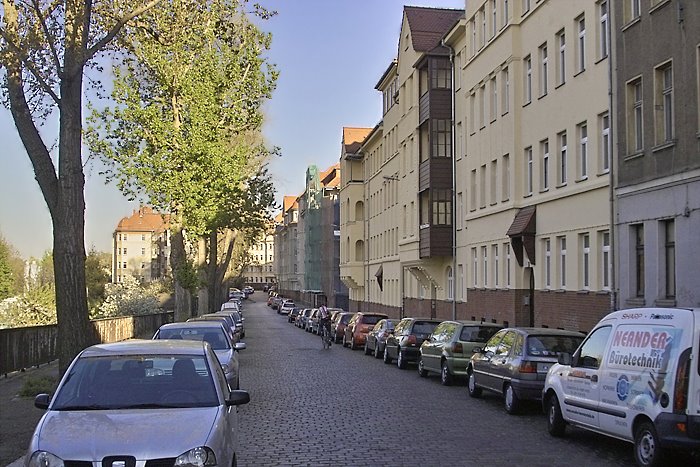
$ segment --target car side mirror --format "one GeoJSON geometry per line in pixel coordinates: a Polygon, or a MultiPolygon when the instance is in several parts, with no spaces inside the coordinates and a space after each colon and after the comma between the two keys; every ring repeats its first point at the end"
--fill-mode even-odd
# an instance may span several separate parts
{"type": "Polygon", "coordinates": [[[51,398],[50,394],[43,393],[42,394],[38,394],[35,398],[34,403],[35,407],[40,409],[45,410],[48,408],[51,398]]]}
{"type": "Polygon", "coordinates": [[[482,348],[480,347],[474,347],[472,352],[474,353],[472,354],[482,353],[482,348]]]}
{"type": "Polygon", "coordinates": [[[569,366],[572,364],[572,355],[567,352],[560,352],[558,356],[558,363],[562,365],[569,366]]]}
{"type": "Polygon", "coordinates": [[[235,406],[242,405],[246,404],[250,402],[250,396],[248,392],[243,390],[232,390],[229,394],[225,402],[227,406],[235,406]]]}
{"type": "Polygon", "coordinates": [[[246,349],[247,347],[246,343],[241,342],[237,342],[239,343],[234,344],[234,350],[238,351],[246,349]]]}

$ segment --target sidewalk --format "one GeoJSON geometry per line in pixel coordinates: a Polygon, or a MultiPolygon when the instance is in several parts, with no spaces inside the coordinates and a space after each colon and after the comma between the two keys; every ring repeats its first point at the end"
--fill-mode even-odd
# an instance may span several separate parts
{"type": "Polygon", "coordinates": [[[44,412],[34,407],[34,397],[22,397],[18,395],[28,377],[45,376],[58,377],[58,361],[50,363],[42,365],[38,368],[32,368],[22,372],[13,372],[6,377],[0,376],[0,466],[8,466],[23,465],[19,463],[15,464],[25,453],[36,425],[44,412]]]}

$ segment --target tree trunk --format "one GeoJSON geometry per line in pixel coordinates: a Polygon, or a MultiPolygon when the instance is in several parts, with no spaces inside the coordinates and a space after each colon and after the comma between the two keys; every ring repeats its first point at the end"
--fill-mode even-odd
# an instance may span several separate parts
{"type": "Polygon", "coordinates": [[[178,277],[177,271],[186,260],[183,232],[181,228],[176,228],[171,234],[171,253],[170,257],[174,280],[175,300],[174,321],[179,322],[183,322],[191,317],[191,304],[188,290],[183,287],[178,277]]]}
{"type": "Polygon", "coordinates": [[[200,315],[211,312],[213,309],[208,305],[212,302],[209,299],[208,281],[207,272],[207,258],[208,238],[201,237],[198,242],[197,257],[198,274],[201,284],[197,291],[198,299],[198,314],[200,315]]]}
{"type": "Polygon", "coordinates": [[[220,284],[217,284],[218,246],[218,233],[216,229],[212,229],[209,235],[208,244],[207,284],[208,294],[208,300],[210,305],[210,309],[214,310],[219,308],[221,304],[220,294],[218,292],[220,289],[220,284]]]}

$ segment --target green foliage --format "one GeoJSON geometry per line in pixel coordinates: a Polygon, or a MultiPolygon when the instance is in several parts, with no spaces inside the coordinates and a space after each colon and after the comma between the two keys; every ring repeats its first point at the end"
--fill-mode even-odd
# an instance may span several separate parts
{"type": "Polygon", "coordinates": [[[46,393],[47,394],[52,394],[55,390],[58,384],[58,380],[54,377],[45,375],[45,376],[28,376],[18,394],[22,397],[34,397],[38,394],[46,393]]]}
{"type": "Polygon", "coordinates": [[[199,276],[198,270],[193,261],[188,259],[182,262],[176,266],[174,273],[175,279],[179,282],[180,286],[194,294],[198,288],[202,285],[199,276]]]}
{"type": "Polygon", "coordinates": [[[105,285],[105,291],[106,297],[104,302],[96,309],[91,312],[92,319],[120,316],[142,315],[159,312],[160,308],[157,293],[159,286],[142,286],[137,280],[130,276],[123,276],[123,282],[116,284],[109,283],[105,285]]]}
{"type": "Polygon", "coordinates": [[[16,295],[21,294],[24,289],[24,261],[10,243],[0,236],[0,300],[16,295]]]}
{"type": "Polygon", "coordinates": [[[7,327],[17,327],[56,324],[55,288],[51,283],[50,285],[36,286],[21,295],[3,300],[0,304],[0,328],[7,327]]]}
{"type": "Polygon", "coordinates": [[[92,310],[99,306],[103,301],[105,297],[105,286],[110,280],[110,253],[101,253],[97,251],[93,247],[87,255],[85,264],[86,282],[88,302],[89,309],[92,310]]]}

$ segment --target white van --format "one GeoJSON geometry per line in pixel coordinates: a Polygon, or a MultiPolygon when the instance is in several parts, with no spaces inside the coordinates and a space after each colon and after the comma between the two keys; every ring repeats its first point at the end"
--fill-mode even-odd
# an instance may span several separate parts
{"type": "Polygon", "coordinates": [[[543,391],[543,405],[547,414],[548,432],[554,436],[563,436],[567,423],[634,443],[635,459],[639,465],[652,466],[661,464],[665,448],[700,449],[700,309],[639,308],[613,312],[599,322],[572,356],[563,353],[548,372],[543,391]]]}

